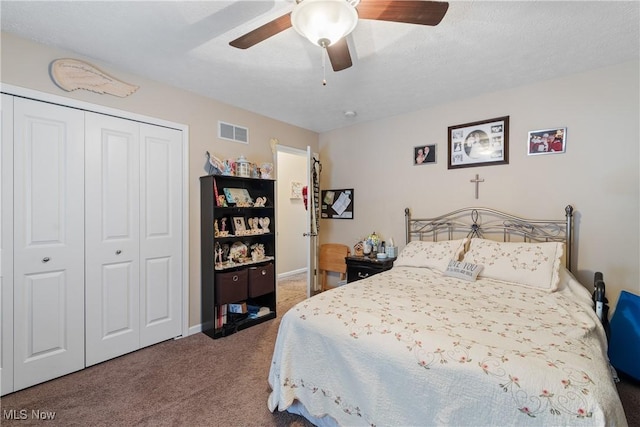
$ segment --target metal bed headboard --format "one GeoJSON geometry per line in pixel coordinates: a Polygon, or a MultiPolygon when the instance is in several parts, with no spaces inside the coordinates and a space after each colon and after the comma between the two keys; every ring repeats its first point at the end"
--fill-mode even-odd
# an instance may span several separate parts
{"type": "Polygon", "coordinates": [[[573,213],[573,207],[569,204],[565,209],[565,220],[535,220],[522,218],[493,209],[478,207],[463,208],[434,218],[412,218],[409,207],[405,209],[406,244],[414,240],[451,240],[466,237],[478,237],[507,242],[512,241],[535,242],[563,242],[565,246],[565,266],[571,272],[573,213]]]}

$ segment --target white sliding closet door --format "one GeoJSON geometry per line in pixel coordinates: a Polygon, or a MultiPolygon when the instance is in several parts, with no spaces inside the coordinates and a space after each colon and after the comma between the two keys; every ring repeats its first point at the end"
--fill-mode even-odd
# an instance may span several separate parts
{"type": "Polygon", "coordinates": [[[142,347],[181,335],[182,245],[182,132],[174,129],[142,124],[140,129],[141,153],[141,238],[140,242],[141,262],[141,309],[140,314],[142,347]]]}
{"type": "Polygon", "coordinates": [[[89,366],[138,349],[140,332],[139,311],[139,280],[140,272],[139,253],[140,213],[139,146],[139,123],[131,121],[88,112],[86,116],[86,264],[86,361],[89,366]]]}
{"type": "Polygon", "coordinates": [[[20,98],[14,98],[14,338],[14,385],[17,390],[84,368],[84,130],[84,113],[78,110],[20,98]]]}

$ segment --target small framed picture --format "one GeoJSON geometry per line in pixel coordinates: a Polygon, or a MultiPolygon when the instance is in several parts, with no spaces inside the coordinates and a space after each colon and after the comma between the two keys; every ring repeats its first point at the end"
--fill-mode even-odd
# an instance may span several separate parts
{"type": "Polygon", "coordinates": [[[448,127],[448,169],[504,164],[508,164],[509,142],[509,116],[506,116],[448,127]]]}
{"type": "Polygon", "coordinates": [[[413,151],[414,159],[414,165],[431,164],[436,163],[436,144],[426,145],[414,147],[414,153],[413,151]]]}
{"type": "Polygon", "coordinates": [[[246,222],[244,217],[232,217],[232,221],[233,233],[236,235],[241,235],[245,233],[247,229],[246,228],[246,222]]]}
{"type": "Polygon", "coordinates": [[[566,149],[567,128],[553,128],[551,129],[547,129],[531,131],[528,134],[528,155],[555,154],[564,153],[566,149]]]}
{"type": "Polygon", "coordinates": [[[293,181],[291,183],[290,195],[290,199],[302,199],[302,190],[303,186],[301,182],[293,181]]]}

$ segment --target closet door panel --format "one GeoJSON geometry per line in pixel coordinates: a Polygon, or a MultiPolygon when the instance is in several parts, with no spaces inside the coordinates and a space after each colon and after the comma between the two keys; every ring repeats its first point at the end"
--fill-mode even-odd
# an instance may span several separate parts
{"type": "Polygon", "coordinates": [[[84,113],[77,110],[25,99],[15,98],[14,104],[14,381],[16,390],[84,368],[84,135],[84,113]]]}
{"type": "Polygon", "coordinates": [[[1,387],[0,396],[13,391],[13,244],[13,101],[14,97],[2,94],[2,106],[0,110],[2,123],[0,169],[1,208],[0,213],[0,258],[1,262],[0,287],[0,380],[1,387]]]}
{"type": "Polygon", "coordinates": [[[181,300],[182,232],[182,133],[177,130],[141,124],[141,262],[143,266],[141,273],[141,347],[175,337],[181,334],[181,300]]]}
{"type": "Polygon", "coordinates": [[[140,273],[139,254],[139,235],[140,231],[139,210],[139,126],[136,122],[88,112],[86,118],[86,250],[87,358],[87,366],[139,349],[140,324],[139,319],[139,277],[140,273]]]}
{"type": "Polygon", "coordinates": [[[131,306],[133,301],[132,295],[137,293],[138,282],[136,272],[135,264],[131,262],[121,262],[103,265],[101,271],[102,275],[101,280],[101,304],[100,309],[102,313],[102,318],[100,336],[106,341],[113,339],[117,339],[124,334],[130,334],[136,329],[132,326],[136,323],[137,319],[131,317],[137,315],[137,310],[131,306]]]}
{"type": "Polygon", "coordinates": [[[25,275],[23,280],[25,300],[25,311],[23,315],[26,320],[27,328],[27,348],[26,357],[28,361],[50,353],[57,353],[66,347],[65,343],[66,339],[65,328],[65,303],[64,298],[67,279],[64,271],[48,271],[48,272],[29,274],[25,275]]]}
{"type": "Polygon", "coordinates": [[[147,328],[156,324],[165,322],[171,319],[172,298],[171,289],[171,257],[160,257],[162,258],[145,259],[145,282],[146,288],[144,292],[146,298],[145,303],[146,309],[144,323],[147,328]]]}

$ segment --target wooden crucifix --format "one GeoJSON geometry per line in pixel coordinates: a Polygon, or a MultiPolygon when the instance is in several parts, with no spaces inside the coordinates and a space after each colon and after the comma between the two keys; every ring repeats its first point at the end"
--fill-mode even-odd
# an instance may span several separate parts
{"type": "Polygon", "coordinates": [[[478,174],[476,174],[475,177],[476,178],[469,181],[476,184],[475,193],[475,198],[478,199],[479,195],[479,184],[480,182],[484,182],[484,179],[480,179],[478,174]]]}

